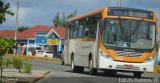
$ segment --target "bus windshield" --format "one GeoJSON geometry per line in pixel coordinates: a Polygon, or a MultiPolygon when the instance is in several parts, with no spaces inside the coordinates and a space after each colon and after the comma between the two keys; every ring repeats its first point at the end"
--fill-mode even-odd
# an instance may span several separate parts
{"type": "Polygon", "coordinates": [[[136,20],[124,19],[118,18],[116,19],[105,19],[105,26],[103,28],[102,38],[103,44],[107,46],[118,47],[126,48],[141,49],[152,49],[155,45],[155,34],[156,36],[155,28],[155,24],[152,22],[150,22],[142,20],[136,20]]]}

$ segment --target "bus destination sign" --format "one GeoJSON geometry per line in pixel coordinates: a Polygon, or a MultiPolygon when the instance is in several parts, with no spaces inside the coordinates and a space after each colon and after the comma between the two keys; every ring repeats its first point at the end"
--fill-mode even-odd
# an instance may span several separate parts
{"type": "Polygon", "coordinates": [[[142,10],[138,9],[131,9],[129,8],[125,9],[126,8],[121,9],[123,8],[119,9],[113,8],[112,10],[112,8],[108,10],[108,15],[111,16],[123,16],[136,17],[140,18],[153,19],[153,13],[149,11],[142,10]]]}

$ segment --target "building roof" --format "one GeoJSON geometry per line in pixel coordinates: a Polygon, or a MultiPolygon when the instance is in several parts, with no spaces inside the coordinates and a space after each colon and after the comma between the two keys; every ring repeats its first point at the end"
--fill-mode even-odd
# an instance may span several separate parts
{"type": "Polygon", "coordinates": [[[52,28],[52,30],[46,35],[47,39],[51,34],[52,36],[52,33],[54,33],[60,38],[64,38],[65,36],[66,28],[60,27],[56,27],[52,28]]]}
{"type": "Polygon", "coordinates": [[[0,30],[0,37],[5,37],[10,36],[8,37],[14,38],[15,31],[13,30],[0,30]]]}
{"type": "Polygon", "coordinates": [[[53,28],[55,32],[59,35],[60,38],[64,38],[65,36],[66,28],[62,28],[56,27],[54,28],[53,28]]]}
{"type": "Polygon", "coordinates": [[[50,26],[40,25],[36,25],[38,26],[35,26],[26,30],[21,32],[18,34],[18,38],[36,38],[36,32],[48,32],[53,28],[50,26]]]}
{"type": "MultiPolygon", "coordinates": [[[[54,30],[58,37],[59,35],[60,38],[64,38],[65,37],[65,33],[66,29],[64,28],[59,27],[55,27],[43,25],[37,25],[35,26],[30,28],[26,30],[21,32],[17,32],[17,38],[36,38],[36,33],[39,32],[47,32],[47,33],[53,30],[54,30]]],[[[15,32],[14,30],[0,30],[0,37],[5,37],[10,36],[8,37],[14,38],[15,32]]]]}

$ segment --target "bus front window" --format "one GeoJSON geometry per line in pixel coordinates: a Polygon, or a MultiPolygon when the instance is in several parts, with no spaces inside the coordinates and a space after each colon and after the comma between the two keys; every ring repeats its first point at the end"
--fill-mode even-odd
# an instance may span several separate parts
{"type": "Polygon", "coordinates": [[[109,46],[120,47],[127,48],[144,49],[152,49],[155,45],[155,24],[151,22],[136,20],[122,19],[118,18],[120,19],[106,19],[105,21],[105,25],[103,29],[103,36],[102,38],[104,45],[109,46]]]}

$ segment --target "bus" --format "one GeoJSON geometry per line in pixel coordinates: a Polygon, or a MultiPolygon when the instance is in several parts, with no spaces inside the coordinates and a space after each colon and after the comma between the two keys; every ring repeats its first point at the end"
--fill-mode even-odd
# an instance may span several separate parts
{"type": "Polygon", "coordinates": [[[116,74],[116,72],[131,72],[136,77],[141,77],[141,75],[145,72],[153,72],[154,66],[155,57],[157,52],[156,39],[156,35],[158,32],[157,18],[155,13],[152,11],[145,10],[133,8],[113,7],[103,7],[105,8],[98,9],[85,14],[84,14],[70,18],[67,22],[67,29],[65,38],[64,55],[64,61],[65,65],[70,65],[73,72],[83,72],[84,68],[88,68],[91,75],[95,75],[99,69],[105,72],[103,73],[110,74],[116,74]]]}

